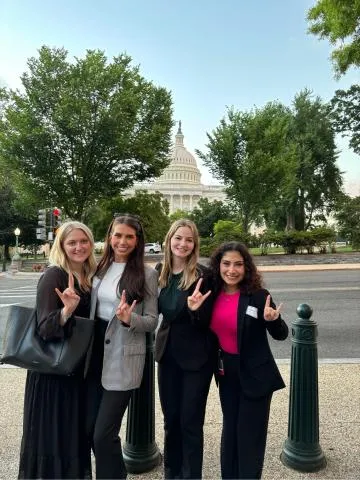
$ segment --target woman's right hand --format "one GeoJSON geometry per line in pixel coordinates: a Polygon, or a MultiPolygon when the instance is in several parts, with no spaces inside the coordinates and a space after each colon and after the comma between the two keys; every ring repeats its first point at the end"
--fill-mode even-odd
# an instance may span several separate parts
{"type": "Polygon", "coordinates": [[[190,310],[194,311],[198,310],[206,299],[211,294],[211,290],[210,290],[204,294],[203,295],[200,291],[200,287],[202,283],[203,279],[204,278],[200,278],[197,283],[195,288],[193,294],[187,298],[187,303],[190,310]]]}
{"type": "Polygon", "coordinates": [[[80,299],[79,295],[76,294],[74,286],[74,277],[72,273],[69,273],[68,283],[68,287],[61,293],[58,288],[55,288],[55,291],[61,300],[64,305],[63,312],[65,317],[71,316],[77,307],[79,303],[80,299]]]}

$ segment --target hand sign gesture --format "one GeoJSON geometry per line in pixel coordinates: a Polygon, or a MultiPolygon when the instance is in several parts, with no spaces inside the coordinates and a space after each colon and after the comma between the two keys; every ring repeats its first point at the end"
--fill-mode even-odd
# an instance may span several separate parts
{"type": "Polygon", "coordinates": [[[211,290],[204,294],[203,295],[200,291],[200,287],[202,283],[203,279],[204,278],[200,278],[197,283],[194,291],[192,295],[187,298],[188,308],[193,311],[197,311],[206,299],[211,294],[211,290]]]}
{"type": "Polygon", "coordinates": [[[280,314],[280,309],[282,308],[283,304],[282,302],[277,309],[275,309],[271,307],[270,302],[271,297],[269,294],[266,299],[266,301],[264,309],[264,319],[267,321],[272,321],[278,319],[278,318],[280,314]]]}
{"type": "Polygon", "coordinates": [[[66,316],[70,316],[78,306],[80,299],[75,290],[74,285],[74,277],[72,273],[69,273],[68,282],[68,287],[61,293],[58,288],[55,288],[55,291],[60,298],[64,306],[63,311],[66,316]]]}
{"type": "Polygon", "coordinates": [[[125,290],[123,290],[121,295],[120,302],[116,310],[116,315],[119,320],[128,325],[130,324],[131,314],[134,309],[136,304],[136,300],[133,301],[131,305],[127,304],[126,299],[126,294],[125,290]]]}

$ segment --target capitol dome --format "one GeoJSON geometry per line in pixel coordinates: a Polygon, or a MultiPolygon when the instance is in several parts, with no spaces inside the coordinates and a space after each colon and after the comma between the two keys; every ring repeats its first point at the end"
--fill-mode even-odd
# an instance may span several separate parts
{"type": "Polygon", "coordinates": [[[171,152],[171,164],[166,168],[161,176],[157,180],[158,183],[166,183],[173,182],[181,184],[191,184],[196,185],[201,183],[201,174],[199,169],[198,169],[195,157],[184,147],[184,136],[181,129],[181,121],[179,121],[179,125],[177,133],[175,137],[175,144],[171,152]]]}
{"type": "Polygon", "coordinates": [[[171,160],[169,166],[165,168],[161,176],[151,183],[142,183],[136,184],[130,189],[123,192],[123,196],[126,198],[134,195],[137,190],[144,190],[150,193],[160,192],[168,202],[169,206],[169,212],[172,213],[178,210],[191,211],[195,208],[201,198],[207,198],[210,202],[216,200],[226,201],[226,194],[223,185],[205,185],[201,184],[201,174],[195,158],[184,146],[184,136],[181,129],[181,120],[175,138],[175,143],[171,153],[171,160]]]}

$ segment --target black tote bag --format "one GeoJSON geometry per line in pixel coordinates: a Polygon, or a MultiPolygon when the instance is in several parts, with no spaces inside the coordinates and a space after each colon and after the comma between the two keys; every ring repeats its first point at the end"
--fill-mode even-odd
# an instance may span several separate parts
{"type": "Polygon", "coordinates": [[[45,341],[37,334],[37,327],[36,308],[31,308],[19,305],[13,305],[10,307],[3,342],[3,351],[0,362],[47,374],[71,375],[85,356],[91,342],[94,329],[94,319],[85,318],[76,316],[72,318],[72,331],[71,336],[63,339],[49,341],[45,341]]]}

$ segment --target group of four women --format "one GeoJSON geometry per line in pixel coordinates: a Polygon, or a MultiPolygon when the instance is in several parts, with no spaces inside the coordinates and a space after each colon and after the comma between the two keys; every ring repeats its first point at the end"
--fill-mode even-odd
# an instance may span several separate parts
{"type": "Polygon", "coordinates": [[[70,335],[75,316],[95,318],[95,335],[87,355],[72,376],[43,375],[29,370],[26,381],[23,434],[20,457],[19,478],[91,478],[91,448],[94,453],[96,465],[96,479],[116,479],[127,478],[119,434],[122,420],[132,393],[141,383],[146,351],[146,332],[153,332],[157,328],[158,315],[162,313],[162,321],[156,336],[155,357],[158,364],[158,381],[160,401],[164,417],[164,478],[198,479],[202,478],[203,442],[203,428],[208,393],[213,373],[218,384],[223,418],[223,427],[221,441],[221,478],[260,478],[263,464],[270,404],[273,391],[285,387],[268,344],[267,332],[276,339],[286,339],[288,330],[269,294],[262,286],[261,278],[246,247],[236,242],[228,242],[219,247],[212,256],[209,269],[199,264],[199,237],[195,224],[186,219],[174,222],[165,238],[163,263],[152,269],[144,264],[144,232],[138,216],[124,214],[114,218],[108,229],[102,258],[96,266],[92,233],[83,223],[67,222],[60,227],[49,257],[50,266],[39,280],[37,294],[38,331],[45,341],[55,341],[70,335]]]}

